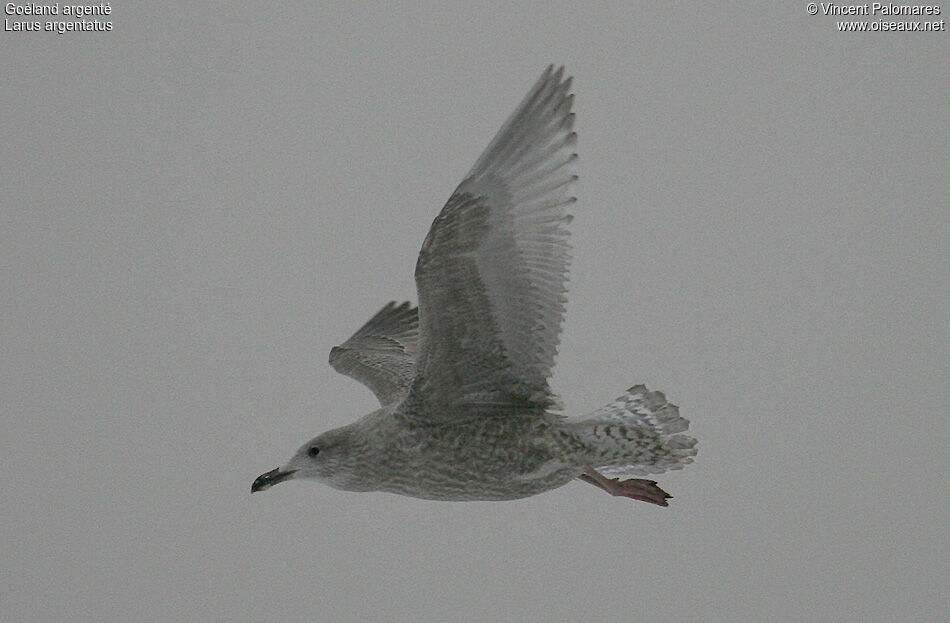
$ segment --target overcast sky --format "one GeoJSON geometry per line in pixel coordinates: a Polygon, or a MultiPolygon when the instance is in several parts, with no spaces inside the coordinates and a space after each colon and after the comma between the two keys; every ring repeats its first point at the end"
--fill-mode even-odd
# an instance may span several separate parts
{"type": "Polygon", "coordinates": [[[402,8],[319,3],[183,3],[173,11],[114,1],[109,32],[0,32],[0,289],[0,619],[7,621],[876,621],[947,620],[948,278],[948,36],[946,31],[840,33],[833,17],[808,14],[806,2],[756,3],[477,3],[477,8],[418,2],[402,8]],[[513,503],[436,503],[384,494],[355,494],[297,481],[251,497],[252,479],[286,461],[303,441],[375,408],[371,392],[327,366],[326,354],[389,300],[417,300],[412,274],[418,248],[442,204],[525,92],[550,62],[574,74],[580,161],[568,310],[553,384],[571,413],[590,412],[639,382],[663,391],[679,406],[701,444],[695,465],[657,479],[674,497],[668,509],[614,498],[582,482],[513,503]]]}

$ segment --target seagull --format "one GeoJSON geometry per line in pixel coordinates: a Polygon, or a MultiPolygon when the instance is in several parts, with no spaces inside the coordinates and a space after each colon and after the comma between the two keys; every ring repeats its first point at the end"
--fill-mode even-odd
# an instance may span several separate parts
{"type": "Polygon", "coordinates": [[[458,501],[518,499],[551,490],[577,479],[615,495],[667,507],[670,496],[655,481],[631,476],[656,474],[688,465],[696,453],[696,440],[685,433],[689,424],[662,393],[638,384],[604,407],[583,416],[568,417],[549,385],[563,320],[569,255],[567,210],[576,200],[572,193],[577,158],[570,76],[552,66],[546,69],[461,182],[433,222],[422,245],[415,268],[418,305],[388,303],[345,342],[331,350],[329,360],[335,370],[368,386],[381,406],[351,424],[321,434],[302,445],[286,464],[259,476],[251,486],[252,493],[292,479],[314,480],[344,491],[381,491],[432,500],[458,501]]]}

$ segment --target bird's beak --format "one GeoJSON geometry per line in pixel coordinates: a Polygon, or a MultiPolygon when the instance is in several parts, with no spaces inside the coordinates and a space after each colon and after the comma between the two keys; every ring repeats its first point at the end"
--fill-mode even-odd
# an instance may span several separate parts
{"type": "Polygon", "coordinates": [[[279,467],[265,473],[256,478],[252,484],[251,489],[251,493],[265,490],[276,484],[291,478],[297,470],[281,471],[279,467]]]}

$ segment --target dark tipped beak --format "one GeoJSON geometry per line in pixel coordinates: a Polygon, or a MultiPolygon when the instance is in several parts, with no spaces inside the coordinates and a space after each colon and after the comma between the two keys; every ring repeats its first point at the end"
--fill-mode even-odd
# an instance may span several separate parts
{"type": "Polygon", "coordinates": [[[266,490],[272,486],[290,478],[297,470],[281,471],[277,468],[273,470],[265,473],[254,480],[251,487],[251,493],[266,490]]]}

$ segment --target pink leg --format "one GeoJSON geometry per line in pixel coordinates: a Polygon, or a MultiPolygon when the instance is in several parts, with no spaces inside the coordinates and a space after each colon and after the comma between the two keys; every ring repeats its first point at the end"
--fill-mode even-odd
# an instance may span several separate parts
{"type": "Polygon", "coordinates": [[[662,506],[668,506],[667,499],[673,497],[658,487],[656,481],[644,479],[629,479],[621,481],[617,478],[607,478],[595,470],[588,467],[578,478],[583,481],[593,484],[615,496],[622,496],[651,503],[662,506]]]}

